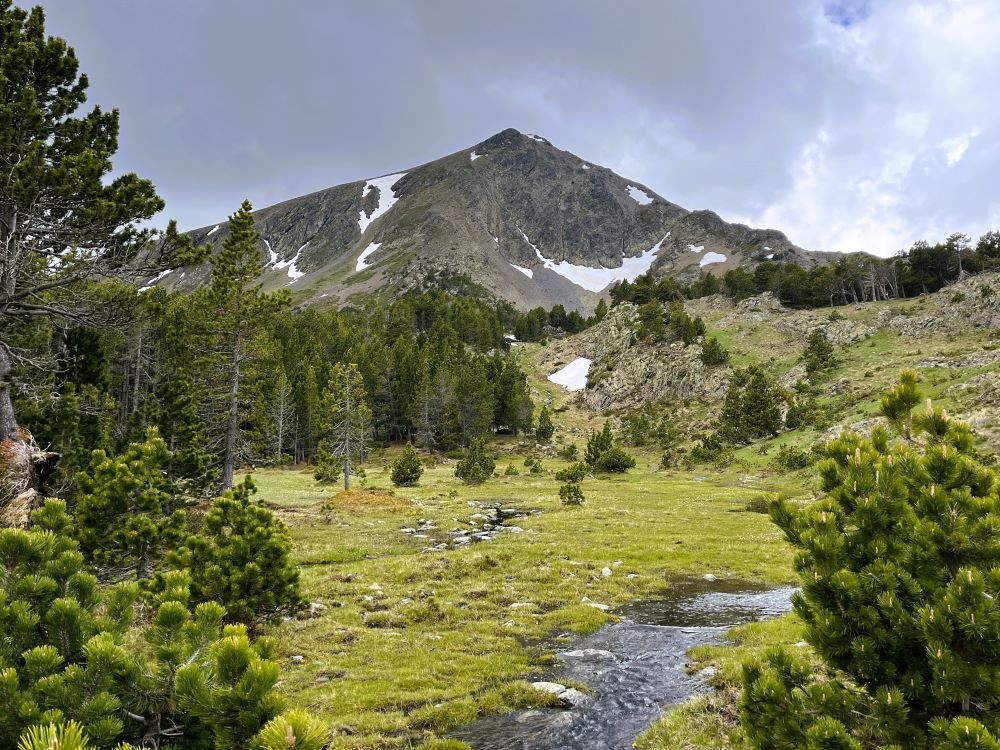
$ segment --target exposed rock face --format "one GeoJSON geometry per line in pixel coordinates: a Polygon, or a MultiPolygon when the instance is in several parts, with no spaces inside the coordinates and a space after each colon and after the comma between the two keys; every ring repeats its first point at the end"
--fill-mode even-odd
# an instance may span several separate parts
{"type": "Polygon", "coordinates": [[[43,503],[44,497],[42,493],[46,482],[54,471],[60,457],[58,453],[41,451],[34,444],[28,435],[24,439],[3,441],[0,445],[0,485],[0,526],[22,528],[30,527],[30,514],[43,503]]]}
{"type": "MultiPolygon", "coordinates": [[[[751,268],[767,258],[810,265],[826,262],[829,254],[804,252],[779,232],[729,224],[710,211],[688,211],[639,184],[557,148],[543,138],[507,129],[472,147],[383,179],[361,180],[320,191],[256,211],[265,289],[288,287],[300,303],[339,304],[372,292],[389,296],[430,287],[445,287],[505,299],[522,308],[560,303],[572,309],[592,309],[608,273],[647,254],[640,267],[686,279],[707,271],[721,273],[738,266],[751,268]],[[559,264],[563,262],[585,267],[585,280],[559,264]]],[[[207,281],[208,268],[177,269],[158,282],[173,288],[190,290],[207,281]]],[[[196,243],[221,242],[228,232],[226,221],[190,232],[196,243]]]]}
{"type": "Polygon", "coordinates": [[[726,367],[706,367],[700,360],[701,347],[697,344],[686,347],[678,342],[653,343],[636,339],[637,309],[634,305],[626,303],[615,307],[602,322],[572,340],[573,352],[564,352],[553,346],[556,361],[583,355],[593,360],[588,378],[589,386],[583,393],[584,402],[597,411],[603,412],[636,407],[648,401],[668,396],[682,399],[692,397],[720,397],[724,395],[730,370],[726,367]]]}

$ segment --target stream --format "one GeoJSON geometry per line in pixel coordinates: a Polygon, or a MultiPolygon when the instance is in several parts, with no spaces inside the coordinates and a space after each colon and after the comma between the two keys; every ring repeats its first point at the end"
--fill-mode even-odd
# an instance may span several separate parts
{"type": "Polygon", "coordinates": [[[557,655],[559,665],[546,676],[553,693],[566,681],[587,685],[586,695],[573,690],[561,695],[570,707],[566,709],[533,709],[475,721],[453,735],[479,750],[627,750],[638,736],[656,720],[665,708],[675,706],[708,689],[703,675],[688,675],[686,651],[694,646],[722,641],[728,628],[788,612],[793,588],[768,588],[743,582],[708,577],[678,579],[661,598],[629,604],[616,612],[623,620],[576,640],[557,655]]]}

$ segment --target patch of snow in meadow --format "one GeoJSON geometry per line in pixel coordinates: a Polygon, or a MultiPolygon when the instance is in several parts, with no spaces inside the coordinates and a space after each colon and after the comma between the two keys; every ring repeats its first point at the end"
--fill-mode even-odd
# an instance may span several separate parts
{"type": "Polygon", "coordinates": [[[366,259],[379,249],[382,243],[371,242],[367,247],[359,256],[356,265],[356,272],[360,272],[371,265],[366,259]]]}
{"type": "Polygon", "coordinates": [[[700,245],[696,246],[696,245],[691,244],[687,246],[689,251],[697,253],[701,253],[704,249],[704,245],[700,245]]]}
{"type": "Polygon", "coordinates": [[[472,151],[470,155],[470,161],[474,161],[482,156],[482,155],[476,153],[476,151],[472,151]]]}
{"type": "Polygon", "coordinates": [[[586,388],[587,377],[592,360],[585,358],[577,358],[559,370],[549,375],[548,380],[561,386],[568,391],[577,391],[586,388]]]}
{"type": "Polygon", "coordinates": [[[707,265],[726,262],[727,258],[726,255],[710,251],[701,258],[699,264],[702,267],[707,265]]]}
{"type": "Polygon", "coordinates": [[[775,253],[771,253],[765,256],[767,260],[771,260],[775,257],[775,253]]]}
{"type": "Polygon", "coordinates": [[[637,277],[650,269],[665,239],[669,236],[669,232],[655,245],[638,257],[624,257],[620,267],[612,268],[583,266],[563,261],[557,263],[544,257],[540,251],[528,238],[523,231],[518,228],[522,237],[534,251],[544,267],[560,275],[588,291],[597,292],[618,281],[634,281],[637,277]]]}
{"type": "Polygon", "coordinates": [[[366,231],[367,227],[378,218],[383,215],[396,203],[398,199],[391,187],[404,177],[407,173],[395,173],[367,181],[362,193],[362,198],[366,197],[372,189],[378,189],[379,193],[378,204],[370,216],[366,215],[364,210],[360,211],[358,221],[360,230],[362,234],[366,231]]]}
{"type": "Polygon", "coordinates": [[[644,191],[642,189],[632,185],[628,185],[627,189],[630,196],[637,202],[642,205],[647,205],[651,203],[653,199],[644,191]]]}
{"type": "Polygon", "coordinates": [[[524,267],[511,263],[511,267],[520,272],[529,278],[533,278],[533,270],[528,268],[524,267]]]}
{"type": "Polygon", "coordinates": [[[216,224],[206,235],[206,237],[211,235],[217,231],[220,227],[220,225],[216,224]]]}

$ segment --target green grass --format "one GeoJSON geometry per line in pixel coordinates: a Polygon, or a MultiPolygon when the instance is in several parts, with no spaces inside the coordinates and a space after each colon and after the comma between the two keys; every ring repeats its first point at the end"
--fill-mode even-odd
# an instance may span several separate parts
{"type": "Polygon", "coordinates": [[[307,598],[325,606],[316,617],[288,621],[274,630],[284,662],[283,685],[294,703],[315,711],[336,730],[333,748],[408,748],[439,736],[477,716],[501,714],[514,708],[551,704],[552,697],[533,690],[525,681],[542,674],[556,644],[573,634],[590,632],[614,618],[583,599],[612,606],[658,594],[677,574],[704,573],[778,583],[791,580],[790,552],[766,516],[742,511],[746,500],[771,487],[769,481],[719,472],[702,482],[697,474],[652,472],[648,456],[627,476],[584,480],[585,505],[571,509],[560,505],[554,473],[564,462],[544,460],[545,474],[497,477],[478,487],[466,487],[453,477],[454,462],[427,469],[418,487],[388,493],[387,455],[367,468],[367,492],[345,496],[316,483],[307,471],[269,470],[255,473],[260,498],[289,524],[307,598]],[[427,542],[399,532],[429,518],[441,532],[463,527],[474,512],[468,501],[495,502],[541,513],[510,522],[524,529],[466,548],[424,554],[427,542]],[[609,578],[600,573],[606,565],[615,571],[609,578]]]}

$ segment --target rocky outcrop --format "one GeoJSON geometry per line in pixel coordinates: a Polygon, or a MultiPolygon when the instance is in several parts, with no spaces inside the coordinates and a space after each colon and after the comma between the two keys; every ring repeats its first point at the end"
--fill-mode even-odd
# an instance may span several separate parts
{"type": "Polygon", "coordinates": [[[589,407],[601,413],[636,407],[648,401],[666,397],[685,399],[693,397],[720,397],[724,395],[729,373],[728,367],[706,367],[700,360],[700,345],[685,346],[679,342],[654,343],[637,339],[637,307],[626,303],[613,308],[604,320],[574,341],[576,356],[586,356],[592,359],[588,381],[589,385],[582,397],[589,407]]]}
{"type": "Polygon", "coordinates": [[[58,453],[39,450],[27,434],[20,439],[3,441],[0,445],[0,527],[26,528],[31,525],[30,514],[42,504],[45,484],[54,471],[60,457],[58,453]]]}

